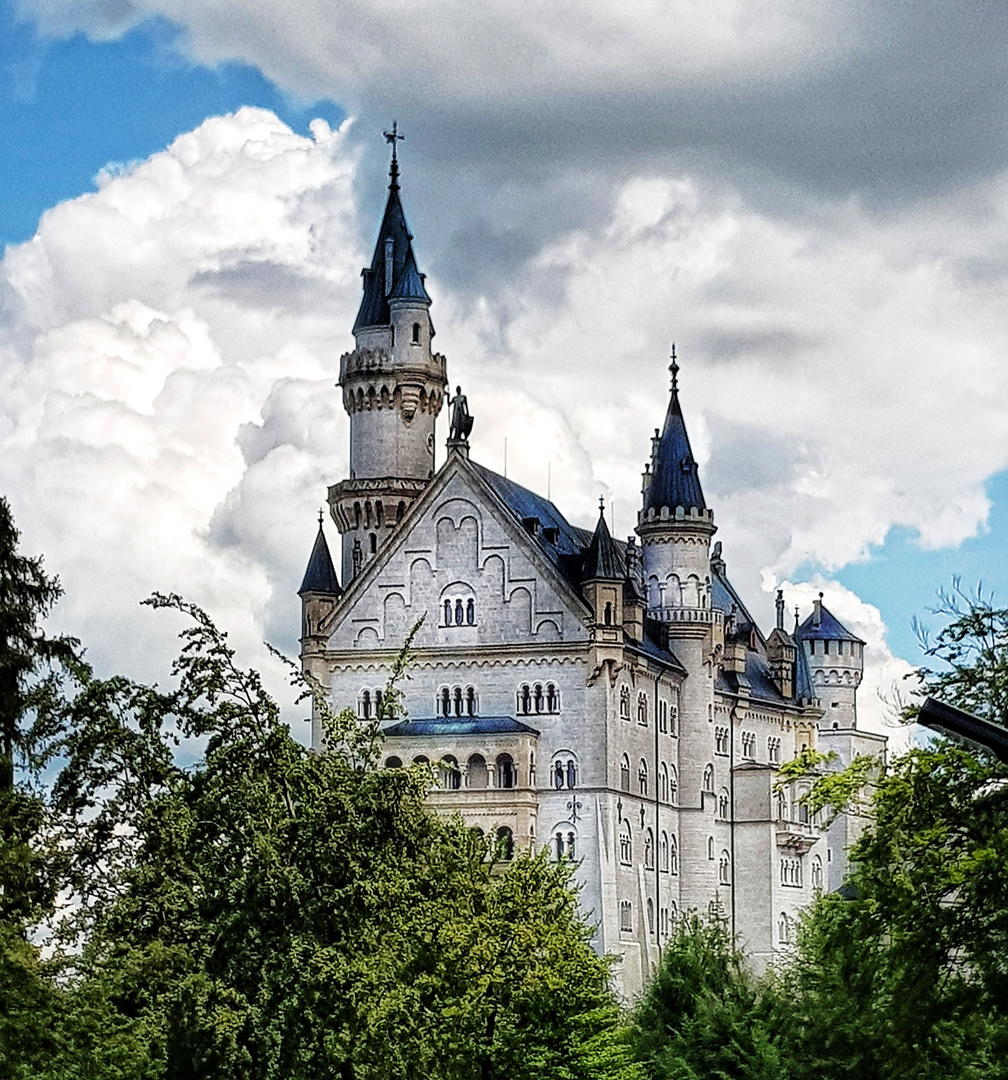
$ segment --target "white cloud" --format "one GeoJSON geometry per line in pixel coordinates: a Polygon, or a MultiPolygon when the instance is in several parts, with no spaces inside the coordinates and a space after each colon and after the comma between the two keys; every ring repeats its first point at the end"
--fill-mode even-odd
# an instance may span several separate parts
{"type": "MultiPolygon", "coordinates": [[[[462,383],[475,416],[474,457],[500,469],[507,437],[509,476],[551,494],[576,524],[592,526],[600,492],[612,502],[617,536],[632,531],[651,430],[662,423],[667,400],[667,339],[678,339],[684,409],[733,578],[765,621],[773,582],[794,576],[809,560],[830,570],[860,557],[896,523],[918,530],[927,545],[951,544],[974,532],[987,513],[983,482],[1008,464],[1008,384],[1003,270],[973,273],[978,260],[1008,248],[1008,181],[980,182],[961,198],[879,216],[855,204],[817,207],[797,223],[752,207],[733,189],[651,172],[620,184],[605,213],[542,245],[514,276],[477,299],[431,274],[439,345],[448,355],[451,384],[462,383]]],[[[262,636],[293,648],[299,583],[326,485],[345,473],[347,427],[335,379],[359,297],[359,277],[380,207],[355,205],[358,159],[346,133],[315,123],[310,139],[295,134],[268,112],[249,109],[207,121],[159,154],[102,179],[98,190],[48,211],[31,242],[7,250],[0,274],[0,487],[10,494],[28,549],[43,551],[68,588],[63,613],[103,668],[125,668],[145,678],[163,672],[171,629],[136,603],[154,588],[181,590],[231,628],[248,661],[263,664],[262,636]]],[[[843,593],[833,610],[872,646],[861,707],[871,716],[874,693],[904,670],[888,651],[878,613],[843,593]]],[[[406,208],[443,195],[406,186],[406,208]]]]}
{"type": "Polygon", "coordinates": [[[8,249],[1,268],[7,315],[0,328],[0,489],[10,494],[27,550],[44,550],[50,570],[59,573],[67,591],[58,620],[83,638],[100,670],[125,669],[141,678],[163,677],[176,624],[137,606],[152,590],[178,591],[207,609],[230,630],[246,661],[270,669],[275,689],[281,677],[263,654],[264,635],[292,649],[298,620],[297,589],[327,478],[344,471],[345,439],[335,382],[335,347],[348,341],[347,310],[356,302],[356,267],[361,261],[353,195],[354,159],[343,134],[316,123],[312,138],[298,137],[269,113],[245,108],[233,116],[212,118],[159,154],[102,180],[98,191],[49,210],[31,242],[8,249]]]}

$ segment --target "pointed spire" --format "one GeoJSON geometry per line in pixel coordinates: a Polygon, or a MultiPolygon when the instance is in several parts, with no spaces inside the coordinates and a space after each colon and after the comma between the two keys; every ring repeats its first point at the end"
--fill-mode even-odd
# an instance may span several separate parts
{"type": "Polygon", "coordinates": [[[799,614],[796,606],[795,613],[795,627],[793,635],[796,648],[794,695],[795,700],[799,702],[811,702],[816,700],[808,659],[798,623],[799,614]]]}
{"type": "Polygon", "coordinates": [[[597,525],[584,560],[582,575],[583,581],[600,580],[621,581],[625,575],[620,557],[605,520],[604,500],[601,496],[599,501],[600,513],[597,525]]]}
{"type": "Polygon", "coordinates": [[[431,300],[424,284],[424,276],[419,271],[399,192],[399,169],[396,150],[397,141],[403,140],[395,122],[390,130],[383,134],[392,147],[389,193],[375,248],[371,265],[363,270],[363,296],[353,330],[355,334],[363,328],[388,326],[391,322],[389,300],[407,300],[429,307],[431,300]]]}
{"type": "Polygon", "coordinates": [[[309,561],[298,595],[303,596],[308,593],[313,593],[334,596],[340,596],[342,592],[331,557],[323,528],[323,510],[319,510],[318,531],[309,561]]]}
{"type": "Polygon", "coordinates": [[[703,512],[706,508],[695,461],[691,449],[679,400],[678,381],[679,368],[673,342],[670,369],[672,378],[669,404],[663,429],[654,446],[650,474],[646,479],[643,507],[645,514],[652,508],[657,512],[667,506],[671,515],[680,505],[688,512],[691,507],[703,512]]]}

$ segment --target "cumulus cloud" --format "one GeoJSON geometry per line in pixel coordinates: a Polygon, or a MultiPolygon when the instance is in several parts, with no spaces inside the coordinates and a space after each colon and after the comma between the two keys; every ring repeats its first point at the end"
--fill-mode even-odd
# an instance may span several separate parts
{"type": "Polygon", "coordinates": [[[0,488],[10,495],[27,550],[42,550],[68,591],[59,617],[84,639],[100,669],[123,669],[147,679],[163,672],[176,627],[136,605],[154,589],[179,591],[208,609],[231,630],[246,660],[270,667],[260,644],[265,636],[294,652],[298,614],[295,591],[314,529],[314,512],[330,478],[345,469],[345,436],[334,386],[337,348],[348,343],[346,312],[356,300],[356,266],[361,260],[353,187],[355,160],[343,133],[316,122],[310,138],[298,137],[270,113],[247,109],[209,120],[147,160],[100,178],[99,189],[47,212],[31,242],[8,249],[2,264],[3,317],[0,326],[0,488]]]}
{"type": "MultiPolygon", "coordinates": [[[[476,419],[473,455],[485,463],[508,475],[554,497],[575,524],[593,525],[597,495],[606,494],[617,536],[635,526],[643,463],[667,405],[667,340],[678,338],[684,410],[733,579],[765,623],[777,583],[859,559],[895,525],[908,526],[932,547],[955,543],[977,530],[987,511],[984,482],[1008,464],[1008,378],[1002,360],[1008,341],[1002,312],[1008,247],[1008,174],[978,181],[967,191],[881,213],[856,201],[799,217],[755,206],[729,183],[708,184],[700,174],[649,170],[596,195],[598,212],[511,253],[516,271],[460,286],[424,254],[444,240],[417,227],[417,243],[452,384],[462,383],[476,419]]],[[[347,426],[335,380],[359,296],[359,267],[366,261],[381,206],[367,195],[349,125],[335,132],[317,121],[305,138],[261,110],[209,119],[151,158],[101,177],[97,190],[46,212],[32,241],[6,250],[0,273],[0,487],[10,494],[29,549],[44,551],[68,588],[64,613],[101,665],[149,677],[163,670],[173,628],[135,605],[154,588],[181,590],[231,627],[248,661],[263,665],[262,637],[296,650],[297,589],[326,487],[346,471],[347,426]]],[[[871,648],[862,705],[871,717],[876,697],[904,668],[888,651],[879,614],[830,584],[827,603],[871,648]]],[[[404,196],[408,213],[451,199],[405,173],[404,196]]],[[[806,603],[817,581],[792,587],[806,603]]]]}

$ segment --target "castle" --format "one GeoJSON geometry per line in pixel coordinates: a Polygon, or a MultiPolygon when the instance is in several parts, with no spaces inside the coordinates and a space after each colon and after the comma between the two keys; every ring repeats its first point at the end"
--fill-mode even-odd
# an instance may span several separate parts
{"type": "MultiPolygon", "coordinates": [[[[302,666],[329,688],[335,708],[354,703],[362,719],[374,716],[393,658],[421,615],[405,697],[409,717],[385,729],[383,767],[428,763],[439,776],[429,801],[497,838],[501,857],[527,846],[573,862],[585,916],[596,928],[596,948],[617,957],[614,977],[629,998],[643,987],[677,918],[689,912],[724,921],[760,967],[791,947],[798,914],[819,890],[839,888],[854,824],[841,816],[824,834],[799,803],[805,781],[778,784],[778,766],[806,747],[837,751],[839,761],[884,749],[885,739],[857,729],[856,692],[863,671],[863,644],[817,600],[809,618],[787,630],[784,597],[778,592],[776,626],[764,635],[731,583],[684,424],[673,354],[670,400],[645,470],[636,536],[614,540],[601,510],[594,531],[571,525],[552,502],[469,458],[471,416],[460,390],[451,398],[447,461],[435,472],[435,423],[448,395],[446,359],[433,350],[429,297],[402,209],[394,132],[388,198],[353,331],[357,347],[340,360],[339,383],[350,422],[349,477],[329,488],[327,501],[341,538],[340,573],[333,564],[321,522],[302,587],[302,666]]],[[[322,745],[316,718],[312,745],[322,745]]]]}

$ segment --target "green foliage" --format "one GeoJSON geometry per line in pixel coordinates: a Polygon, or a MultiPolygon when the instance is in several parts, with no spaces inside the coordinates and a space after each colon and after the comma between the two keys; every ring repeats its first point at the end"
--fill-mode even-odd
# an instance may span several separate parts
{"type": "MultiPolygon", "coordinates": [[[[255,673],[240,671],[225,637],[200,610],[170,595],[151,602],[188,616],[172,691],[143,688],[120,679],[90,683],[73,701],[63,747],[67,762],[55,785],[56,804],[73,844],[73,881],[81,900],[64,936],[83,945],[76,965],[79,984],[112,1003],[150,1055],[155,1076],[276,1078],[315,1075],[362,1078],[633,1077],[629,1051],[619,1032],[620,1014],[609,988],[608,965],[593,954],[577,912],[568,866],[522,855],[506,867],[461,820],[441,821],[423,806],[431,776],[419,770],[377,770],[378,728],[362,729],[351,713],[332,714],[317,694],[313,703],[325,724],[328,752],[315,753],[296,743],[255,673]],[[172,752],[177,739],[201,740],[206,749],[195,767],[181,768],[172,752]]],[[[404,649],[382,707],[394,710],[407,658],[404,649]]]]}
{"type": "Polygon", "coordinates": [[[707,925],[694,918],[680,923],[667,945],[661,966],[635,1012],[633,1029],[636,1050],[650,1080],[777,1080],[787,1075],[773,1032],[774,1000],[767,987],[755,980],[720,924],[707,925]]]}

